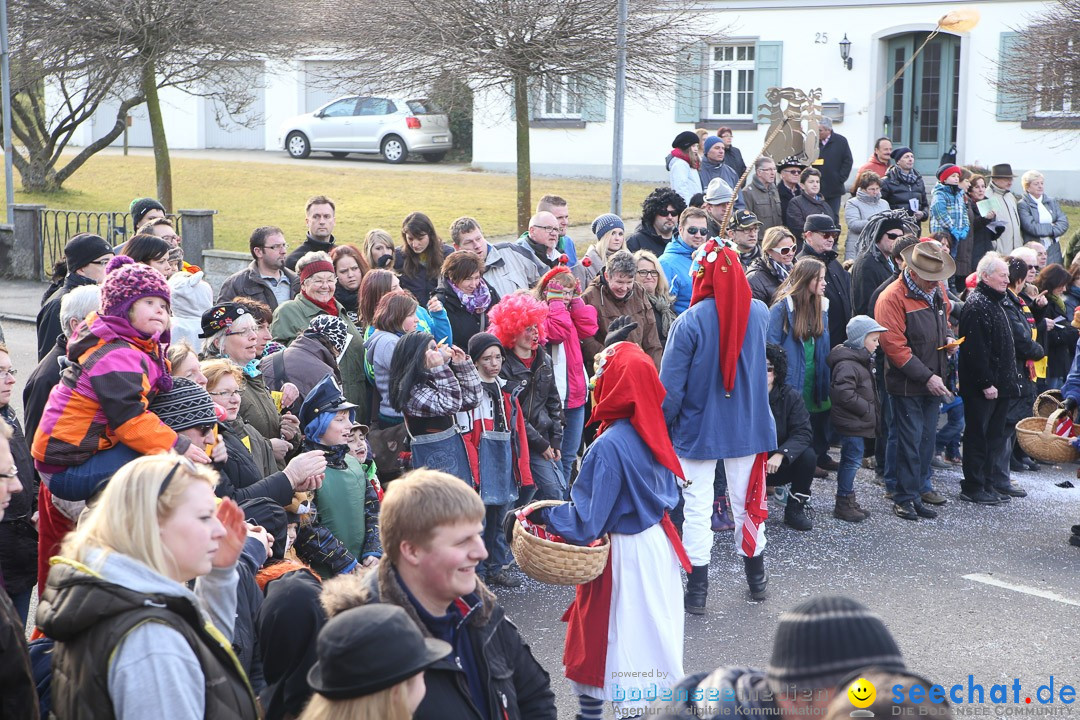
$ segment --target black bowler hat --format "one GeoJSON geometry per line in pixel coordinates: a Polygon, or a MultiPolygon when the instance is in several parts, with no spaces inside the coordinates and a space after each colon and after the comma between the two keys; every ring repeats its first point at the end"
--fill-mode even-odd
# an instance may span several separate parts
{"type": "Polygon", "coordinates": [[[451,645],[441,640],[424,637],[404,609],[395,605],[376,603],[346,610],[332,618],[318,634],[316,651],[318,660],[308,673],[307,680],[311,689],[329,699],[342,700],[369,695],[391,687],[420,672],[451,653],[451,645]]]}
{"type": "Polygon", "coordinates": [[[813,214],[806,217],[803,228],[804,232],[832,233],[838,233],[842,230],[831,216],[824,214],[813,214]]]}

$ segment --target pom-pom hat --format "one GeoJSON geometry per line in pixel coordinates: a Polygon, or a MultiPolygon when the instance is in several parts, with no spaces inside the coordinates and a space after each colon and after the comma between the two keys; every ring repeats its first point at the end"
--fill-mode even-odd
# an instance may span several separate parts
{"type": "Polygon", "coordinates": [[[170,288],[165,278],[161,273],[147,265],[138,264],[132,258],[125,256],[118,256],[109,261],[106,270],[106,276],[101,286],[101,315],[123,318],[137,300],[147,297],[159,297],[171,306],[171,295],[170,288]]]}

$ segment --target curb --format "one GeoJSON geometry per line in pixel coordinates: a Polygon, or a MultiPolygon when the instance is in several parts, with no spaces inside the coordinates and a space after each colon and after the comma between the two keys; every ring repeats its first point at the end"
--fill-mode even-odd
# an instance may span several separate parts
{"type": "Polygon", "coordinates": [[[0,312],[0,320],[33,325],[36,325],[37,320],[36,316],[30,316],[6,312],[0,312]]]}

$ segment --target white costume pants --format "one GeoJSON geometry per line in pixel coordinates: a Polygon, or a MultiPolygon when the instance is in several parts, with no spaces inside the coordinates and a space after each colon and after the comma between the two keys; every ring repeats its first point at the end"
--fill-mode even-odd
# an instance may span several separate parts
{"type": "MultiPolygon", "coordinates": [[[[713,485],[717,460],[698,460],[678,458],[690,484],[683,489],[684,503],[683,543],[692,565],[697,566],[709,565],[714,534],[711,529],[711,519],[714,497],[713,485]]],[[[743,524],[746,517],[746,495],[755,455],[723,459],[726,474],[731,511],[735,526],[733,534],[736,551],[741,555],[745,555],[742,549],[743,524]]],[[[758,529],[756,554],[761,555],[766,544],[764,523],[758,529]]]]}

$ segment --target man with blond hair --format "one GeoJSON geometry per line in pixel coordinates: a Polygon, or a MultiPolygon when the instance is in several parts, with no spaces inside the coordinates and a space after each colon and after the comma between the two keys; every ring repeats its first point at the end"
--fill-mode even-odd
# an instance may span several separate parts
{"type": "Polygon", "coordinates": [[[425,676],[427,693],[413,716],[418,720],[503,718],[556,719],[556,708],[548,674],[538,663],[492,592],[476,577],[476,566],[488,556],[482,538],[485,508],[477,493],[459,478],[437,471],[422,469],[408,473],[388,486],[380,513],[380,533],[385,553],[376,570],[362,575],[343,575],[325,583],[322,600],[329,617],[350,608],[373,603],[397,604],[406,611],[424,635],[449,642],[453,652],[427,669],[425,676]]]}

